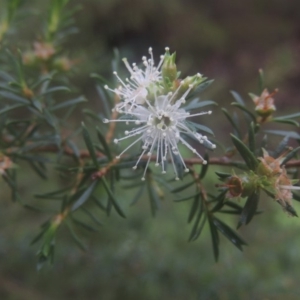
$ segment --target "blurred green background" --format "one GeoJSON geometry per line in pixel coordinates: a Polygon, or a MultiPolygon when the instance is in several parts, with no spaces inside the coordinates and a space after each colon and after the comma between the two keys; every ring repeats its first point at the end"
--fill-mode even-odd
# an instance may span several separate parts
{"type": "MultiPolygon", "coordinates": [[[[300,299],[300,289],[298,281],[300,274],[300,239],[298,242],[299,219],[289,218],[272,200],[261,201],[261,208],[266,212],[238,232],[251,244],[241,253],[225,239],[221,237],[221,255],[218,263],[214,263],[209,232],[205,230],[200,239],[192,243],[186,242],[191,226],[186,225],[189,203],[174,204],[171,197],[166,197],[156,217],[151,217],[148,200],[143,198],[132,208],[126,208],[128,218],[124,220],[114,215],[109,218],[103,215],[101,221],[105,224],[98,233],[87,235],[88,252],[84,253],[77,248],[64,228],[60,230],[54,266],[36,272],[36,248],[28,245],[39,227],[51,214],[35,213],[12,203],[8,187],[1,181],[0,222],[0,299],[44,300],[49,299],[146,299],[300,299]]],[[[88,107],[98,111],[102,108],[96,90],[95,83],[88,75],[95,72],[111,78],[111,63],[114,48],[118,48],[121,57],[126,56],[131,61],[139,62],[142,55],[146,54],[149,46],[153,47],[156,57],[163,53],[165,45],[177,52],[178,68],[185,76],[198,72],[216,80],[205,96],[216,101],[220,106],[228,107],[232,99],[228,90],[235,89],[249,100],[248,92],[258,93],[258,68],[264,68],[267,86],[272,90],[278,87],[280,91],[276,98],[277,111],[289,113],[299,107],[300,62],[299,57],[300,35],[300,2],[296,0],[247,0],[213,1],[179,0],[70,0],[69,8],[81,4],[81,10],[74,14],[79,33],[69,37],[64,46],[70,56],[79,60],[76,70],[70,76],[75,87],[89,99],[88,107]]],[[[40,36],[42,19],[46,16],[50,1],[30,0],[25,3],[23,18],[12,38],[14,48],[28,49],[40,36]]],[[[50,189],[57,183],[56,175],[52,174],[53,182],[42,182],[33,174],[28,175],[24,170],[20,175],[20,193],[28,203],[34,203],[31,194],[50,189]]],[[[215,131],[216,137],[229,145],[228,134],[231,128],[222,115],[217,112],[213,124],[207,123],[215,131]]],[[[234,227],[238,221],[233,217],[224,219],[234,227]]],[[[295,209],[300,211],[295,203],[295,209]]]]}

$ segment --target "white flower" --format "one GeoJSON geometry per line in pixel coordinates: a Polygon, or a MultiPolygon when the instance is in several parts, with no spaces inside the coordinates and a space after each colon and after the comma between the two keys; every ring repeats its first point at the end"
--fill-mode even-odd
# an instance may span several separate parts
{"type": "MultiPolygon", "coordinates": [[[[164,54],[160,58],[160,62],[156,68],[153,56],[152,48],[149,49],[150,58],[142,57],[142,63],[145,69],[139,68],[134,62],[131,67],[126,58],[122,59],[125,65],[130,74],[130,78],[126,78],[125,82],[118,76],[117,72],[112,73],[117,77],[120,84],[118,88],[114,89],[110,89],[106,84],[105,88],[111,91],[120,96],[122,102],[118,104],[114,109],[119,110],[124,109],[129,110],[134,107],[135,104],[144,104],[147,96],[149,87],[153,86],[153,84],[156,84],[162,80],[161,70],[160,70],[164,60],[164,54]]],[[[166,48],[166,52],[170,49],[166,48]]]]}
{"type": "Polygon", "coordinates": [[[203,158],[183,137],[184,134],[194,137],[199,143],[213,150],[216,146],[209,141],[206,137],[190,129],[186,123],[186,119],[192,117],[207,114],[211,114],[211,111],[192,114],[179,107],[185,102],[185,98],[192,88],[191,85],[180,99],[176,100],[176,95],[178,90],[174,93],[170,93],[166,95],[157,96],[153,105],[145,98],[146,106],[134,104],[129,112],[125,110],[120,112],[127,114],[128,118],[123,118],[116,120],[111,120],[105,119],[104,123],[113,122],[123,122],[126,124],[133,123],[138,126],[130,130],[125,130],[125,136],[119,139],[115,139],[114,142],[118,143],[129,138],[136,137],[136,139],[116,157],[118,158],[139,141],[143,142],[142,151],[133,169],[136,169],[141,159],[146,155],[148,158],[142,180],[145,180],[145,175],[153,153],[156,152],[156,158],[154,157],[157,166],[161,165],[162,173],[166,173],[165,164],[168,155],[172,163],[176,180],[178,180],[178,173],[175,164],[173,155],[178,156],[184,167],[186,172],[189,171],[179,150],[178,146],[179,142],[185,146],[201,159],[203,164],[207,163],[203,158]]]}

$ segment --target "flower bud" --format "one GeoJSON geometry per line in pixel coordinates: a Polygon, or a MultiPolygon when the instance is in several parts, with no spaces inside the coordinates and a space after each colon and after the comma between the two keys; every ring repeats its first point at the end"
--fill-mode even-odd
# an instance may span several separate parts
{"type": "Polygon", "coordinates": [[[73,63],[69,58],[65,57],[59,57],[54,60],[54,67],[60,71],[66,72],[70,70],[73,66],[73,63]]]}
{"type": "Polygon", "coordinates": [[[226,185],[228,188],[228,197],[232,198],[241,196],[243,191],[242,180],[237,176],[233,176],[229,178],[227,183],[226,185]]]}
{"type": "Polygon", "coordinates": [[[162,67],[162,74],[164,82],[168,84],[169,85],[175,80],[176,80],[178,76],[177,72],[177,68],[175,62],[176,57],[176,53],[170,54],[168,48],[166,48],[166,52],[164,56],[164,61],[162,67]]]}
{"type": "Polygon", "coordinates": [[[257,173],[258,175],[262,175],[268,177],[272,177],[272,176],[280,174],[282,171],[281,164],[283,159],[284,159],[283,155],[275,159],[276,158],[271,157],[265,149],[261,149],[263,150],[263,157],[261,157],[259,158],[260,162],[257,168],[257,173]]]}
{"type": "Polygon", "coordinates": [[[274,101],[273,96],[278,92],[277,88],[273,93],[270,94],[267,89],[264,89],[264,90],[260,96],[257,96],[253,94],[250,94],[250,96],[253,100],[255,105],[255,110],[257,114],[261,117],[266,118],[270,116],[275,110],[276,112],[276,108],[274,104],[274,101]]]}

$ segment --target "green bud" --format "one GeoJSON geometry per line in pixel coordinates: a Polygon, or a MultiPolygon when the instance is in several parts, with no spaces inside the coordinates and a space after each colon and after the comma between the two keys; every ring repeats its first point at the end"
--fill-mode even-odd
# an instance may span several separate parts
{"type": "Polygon", "coordinates": [[[176,57],[176,53],[170,54],[169,49],[170,48],[166,48],[166,52],[164,56],[164,61],[162,67],[162,72],[163,80],[168,86],[172,85],[172,82],[177,79],[177,68],[175,63],[176,57]]]}
{"type": "MultiPolygon", "coordinates": [[[[202,76],[200,73],[197,73],[197,74],[193,76],[189,76],[184,79],[180,82],[180,88],[178,92],[177,97],[179,98],[185,94],[189,89],[192,91],[196,89],[199,85],[200,84],[206,80],[207,78],[202,76]],[[191,87],[192,85],[192,89],[191,87]]],[[[177,88],[176,86],[175,91],[177,88]]]]}

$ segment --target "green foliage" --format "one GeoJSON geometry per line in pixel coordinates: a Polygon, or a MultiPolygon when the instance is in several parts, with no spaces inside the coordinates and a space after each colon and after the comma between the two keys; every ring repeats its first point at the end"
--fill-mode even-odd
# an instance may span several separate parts
{"type": "MultiPolygon", "coordinates": [[[[241,251],[246,243],[232,228],[225,215],[239,217],[238,226],[247,225],[259,213],[258,209],[263,189],[271,199],[278,201],[291,216],[298,216],[290,203],[293,198],[299,202],[299,194],[289,194],[299,175],[299,146],[289,150],[278,165],[279,171],[269,164],[267,159],[278,159],[290,141],[294,144],[300,141],[300,135],[295,131],[299,126],[300,112],[281,116],[269,109],[266,114],[257,98],[268,108],[272,106],[268,101],[273,98],[273,94],[264,95],[265,87],[263,74],[260,70],[260,95],[246,101],[235,91],[230,92],[235,100],[230,108],[221,108],[229,124],[233,129],[233,134],[227,134],[225,144],[231,143],[227,151],[217,137],[216,145],[221,145],[214,154],[205,152],[203,160],[193,144],[198,141],[210,151],[215,148],[201,132],[213,136],[213,131],[207,126],[194,121],[186,121],[180,128],[182,134],[194,138],[188,147],[185,138],[175,136],[174,140],[159,144],[157,157],[151,154],[156,137],[152,137],[152,144],[125,154],[126,150],[143,141],[145,135],[132,144],[126,145],[121,153],[118,145],[119,135],[124,129],[115,124],[121,120],[140,126],[138,116],[142,113],[130,114],[138,105],[131,100],[123,106],[131,106],[127,113],[118,119],[118,114],[122,109],[122,89],[101,87],[109,81],[94,73],[90,76],[97,81],[96,92],[101,101],[99,112],[89,109],[83,88],[78,88],[72,78],[72,71],[76,68],[62,42],[67,39],[68,34],[75,31],[73,24],[73,9],[71,1],[50,0],[47,18],[43,25],[44,31],[37,36],[32,50],[26,47],[16,50],[6,37],[9,26],[13,26],[22,1],[14,0],[8,2],[5,14],[1,15],[0,41],[6,39],[6,49],[0,49],[0,55],[4,63],[0,73],[0,170],[3,178],[12,192],[12,200],[26,208],[47,212],[48,221],[42,225],[32,244],[39,244],[38,265],[39,270],[46,262],[53,263],[56,244],[59,240],[59,228],[66,228],[76,245],[83,250],[87,249],[83,241],[88,233],[97,232],[102,224],[102,218],[115,213],[124,219],[128,216],[128,206],[149,199],[151,215],[156,216],[160,208],[165,205],[164,199],[171,198],[180,205],[188,205],[187,222],[191,228],[188,241],[196,241],[204,231],[208,230],[211,236],[214,259],[218,260],[220,252],[220,233],[241,251]],[[41,180],[50,181],[53,171],[58,174],[59,186],[48,191],[32,193],[40,205],[24,202],[18,180],[19,173],[23,170],[28,174],[37,174],[41,180]],[[272,143],[269,147],[270,156],[262,156],[266,136],[287,136],[277,148],[272,143]],[[185,151],[179,146],[179,140],[187,149],[199,154],[197,158],[187,159],[185,151]],[[148,166],[153,162],[159,165],[159,159],[166,175],[161,175],[156,169],[148,166]],[[291,130],[281,130],[282,126],[290,126],[291,130]],[[223,166],[229,166],[230,170],[224,171],[223,166]],[[167,150],[171,153],[169,157],[165,157],[167,150]],[[169,175],[172,167],[175,175],[169,175]],[[243,199],[239,204],[235,199],[243,199]],[[104,126],[102,120],[109,125],[104,126]]],[[[143,86],[139,87],[152,101],[161,90],[170,95],[169,106],[186,101],[177,113],[189,112],[209,106],[218,111],[218,104],[210,100],[200,100],[199,95],[214,82],[199,74],[182,79],[175,62],[176,55],[167,50],[161,78],[147,89],[143,86]]],[[[172,116],[163,114],[155,120],[157,128],[173,122],[172,116]]],[[[119,64],[118,51],[112,64],[113,70],[117,70],[119,64]]],[[[217,128],[219,123],[212,121],[212,125],[217,128]]],[[[133,136],[140,132],[137,126],[133,136]]],[[[129,87],[119,79],[125,89],[129,87]]],[[[174,128],[169,127],[165,135],[174,128]]],[[[155,100],[150,106],[153,111],[155,100]]],[[[126,129],[125,135],[131,135],[126,129]]]]}

